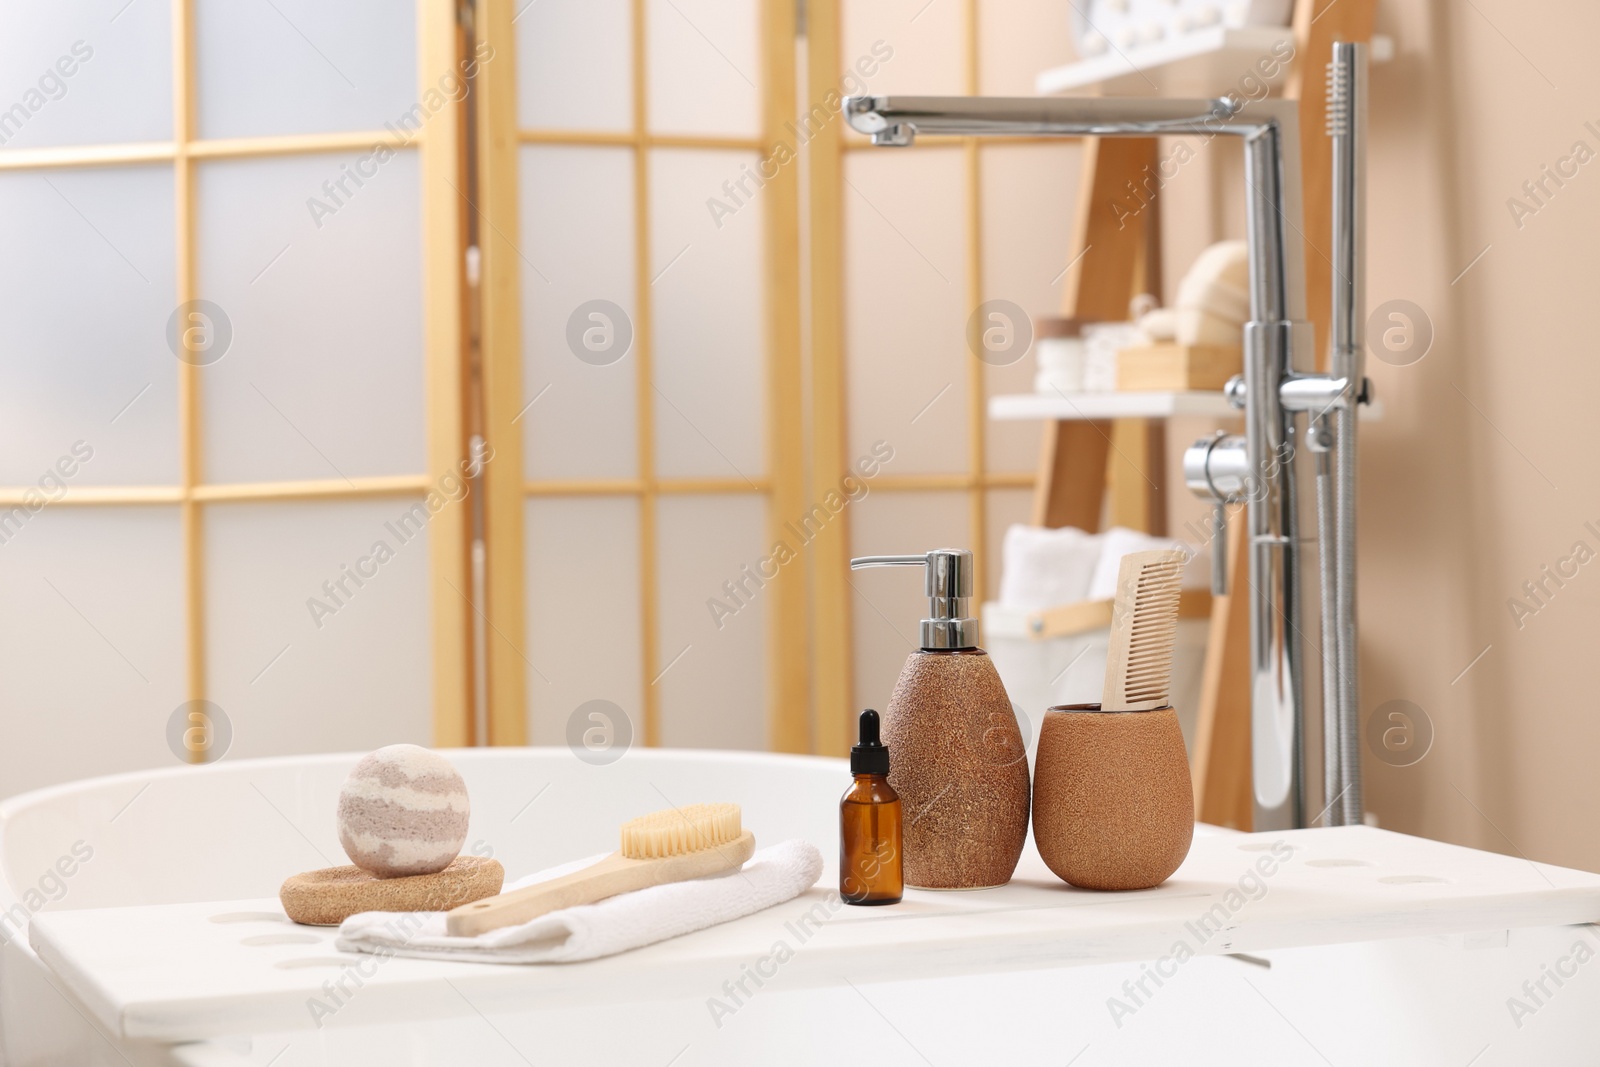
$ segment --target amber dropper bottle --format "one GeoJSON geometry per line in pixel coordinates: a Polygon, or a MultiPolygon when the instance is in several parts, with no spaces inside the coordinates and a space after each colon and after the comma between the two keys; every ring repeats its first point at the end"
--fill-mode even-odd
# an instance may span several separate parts
{"type": "Polygon", "coordinates": [[[899,903],[903,896],[902,839],[902,811],[899,797],[888,781],[890,753],[880,741],[879,714],[870,708],[860,715],[858,744],[851,749],[851,769],[855,782],[841,800],[840,895],[848,905],[881,905],[899,903]]]}

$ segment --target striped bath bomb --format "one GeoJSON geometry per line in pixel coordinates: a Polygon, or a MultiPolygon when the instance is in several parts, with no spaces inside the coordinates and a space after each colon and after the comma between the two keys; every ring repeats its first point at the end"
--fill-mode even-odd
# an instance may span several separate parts
{"type": "Polygon", "coordinates": [[[341,790],[337,814],[340,841],[353,864],[381,878],[429,874],[443,870],[458,856],[468,829],[469,803],[464,780],[447,759],[423,747],[399,743],[376,750],[359,760],[341,790]]]}

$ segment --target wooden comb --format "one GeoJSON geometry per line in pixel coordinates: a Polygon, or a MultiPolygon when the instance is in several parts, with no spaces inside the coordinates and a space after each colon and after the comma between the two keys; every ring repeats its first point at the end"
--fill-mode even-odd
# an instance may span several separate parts
{"type": "Polygon", "coordinates": [[[1121,561],[1108,647],[1106,673],[1101,711],[1147,711],[1168,706],[1183,568],[1187,557],[1177,550],[1158,550],[1127,554],[1121,561]]]}

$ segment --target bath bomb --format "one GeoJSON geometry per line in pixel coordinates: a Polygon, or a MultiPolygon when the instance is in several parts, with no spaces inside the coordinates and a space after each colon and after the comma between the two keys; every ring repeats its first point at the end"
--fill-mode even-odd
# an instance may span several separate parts
{"type": "Polygon", "coordinates": [[[356,866],[381,878],[429,874],[444,870],[458,856],[468,829],[469,803],[464,780],[447,759],[428,749],[410,744],[396,744],[376,750],[359,760],[341,790],[337,812],[338,833],[343,848],[356,866]]]}

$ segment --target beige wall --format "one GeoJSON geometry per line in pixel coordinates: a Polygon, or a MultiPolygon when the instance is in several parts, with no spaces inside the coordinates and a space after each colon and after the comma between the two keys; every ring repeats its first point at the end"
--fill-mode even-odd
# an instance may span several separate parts
{"type": "MultiPolygon", "coordinates": [[[[1363,423],[1360,521],[1362,709],[1364,719],[1390,699],[1420,705],[1435,730],[1432,750],[1413,767],[1387,766],[1366,750],[1367,806],[1387,828],[1572,866],[1600,868],[1600,555],[1518,625],[1507,602],[1582,541],[1599,554],[1600,506],[1600,419],[1594,410],[1600,384],[1600,72],[1588,51],[1600,36],[1600,5],[1563,0],[1528,9],[1504,0],[1380,0],[1378,30],[1396,41],[1396,58],[1372,69],[1368,309],[1402,298],[1424,308],[1436,332],[1430,354],[1407,368],[1368,359],[1383,418],[1363,423]],[[1596,156],[1518,226],[1507,203],[1582,140],[1596,156]]],[[[1168,290],[1206,241],[1243,234],[1236,147],[1226,146],[1201,157],[1166,190],[1168,290]]],[[[1201,513],[1179,485],[1171,495],[1175,519],[1201,513]]],[[[1174,427],[1175,453],[1191,434],[1174,427]]]]}
{"type": "Polygon", "coordinates": [[[1388,827],[1573,866],[1600,868],[1595,768],[1600,729],[1594,710],[1600,673],[1600,563],[1585,566],[1534,616],[1515,623],[1507,601],[1582,540],[1600,550],[1584,522],[1600,519],[1600,485],[1592,455],[1600,441],[1592,411],[1600,375],[1595,353],[1600,221],[1600,159],[1588,164],[1518,229],[1507,200],[1581,141],[1600,155],[1600,135],[1583,124],[1600,118],[1600,76],[1588,51],[1600,34],[1600,7],[1573,0],[1528,9],[1502,0],[1385,0],[1378,27],[1398,42],[1397,60],[1373,70],[1369,306],[1404,297],[1426,308],[1436,329],[1434,348],[1419,364],[1401,368],[1374,362],[1369,372],[1385,405],[1384,420],[1367,426],[1362,466],[1361,606],[1364,713],[1392,698],[1410,699],[1427,711],[1436,731],[1435,749],[1417,766],[1395,769],[1369,759],[1368,805],[1388,827]],[[1488,245],[1489,251],[1464,277],[1451,282],[1488,245]],[[1465,676],[1457,677],[1487,645],[1489,650],[1465,676]]]}

